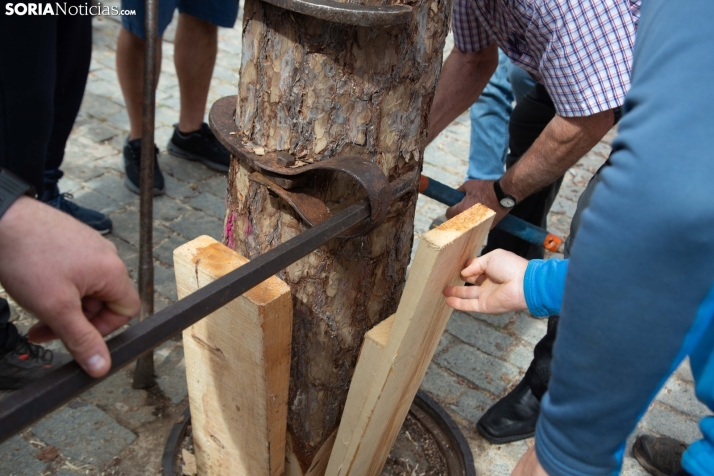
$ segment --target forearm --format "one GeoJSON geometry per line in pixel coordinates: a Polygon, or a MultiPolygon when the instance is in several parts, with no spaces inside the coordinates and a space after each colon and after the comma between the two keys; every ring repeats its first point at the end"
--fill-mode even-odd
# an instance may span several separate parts
{"type": "Polygon", "coordinates": [[[441,74],[437,86],[429,120],[429,127],[428,142],[430,142],[457,117],[472,105],[480,95],[490,79],[498,64],[498,50],[495,44],[480,51],[472,53],[466,53],[454,48],[442,67],[441,74]]]}
{"type": "Polygon", "coordinates": [[[502,188],[510,194],[521,200],[552,183],[560,177],[583,156],[596,145],[614,124],[614,115],[612,109],[594,115],[582,117],[569,117],[555,116],[541,134],[518,162],[514,166],[510,167],[501,179],[502,188]]]}

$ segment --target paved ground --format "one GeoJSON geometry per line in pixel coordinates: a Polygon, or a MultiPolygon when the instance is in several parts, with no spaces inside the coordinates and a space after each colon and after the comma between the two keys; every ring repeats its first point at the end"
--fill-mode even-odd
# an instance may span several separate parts
{"type": "MultiPolygon", "coordinates": [[[[158,474],[160,467],[160,455],[171,425],[185,405],[187,398],[181,342],[172,340],[155,351],[159,387],[149,392],[131,389],[131,371],[121,372],[35,425],[32,429],[0,446],[0,472],[4,475],[131,475],[158,474]]],[[[479,475],[507,475],[530,441],[498,446],[487,444],[473,429],[482,412],[519,381],[532,358],[532,348],[545,332],[545,322],[520,313],[491,317],[457,312],[452,318],[422,387],[436,398],[455,418],[470,442],[479,475]]],[[[123,186],[121,147],[127,132],[128,123],[115,73],[114,52],[119,25],[116,19],[105,17],[94,20],[94,50],[89,82],[78,121],[68,144],[61,190],[72,193],[78,203],[109,213],[114,222],[114,232],[108,237],[115,245],[135,278],[137,271],[138,237],[138,198],[123,186]]],[[[157,95],[157,143],[162,150],[160,162],[166,178],[167,194],[155,200],[155,238],[156,308],[160,309],[176,299],[172,267],[172,249],[204,233],[221,240],[226,178],[203,167],[162,153],[178,115],[178,87],[173,65],[172,30],[165,35],[161,78],[157,95]]],[[[647,431],[693,441],[700,434],[695,422],[707,411],[693,396],[691,373],[685,364],[668,382],[635,432],[647,431]]],[[[469,119],[463,114],[426,150],[424,172],[452,186],[459,186],[467,166],[469,119]]],[[[549,219],[551,229],[566,236],[576,201],[586,183],[607,156],[613,132],[568,173],[549,219]]],[[[240,51],[240,30],[221,30],[220,49],[208,104],[223,96],[235,94],[240,51]]],[[[415,222],[417,238],[446,207],[421,197],[415,222]]],[[[626,457],[624,475],[644,475],[635,461],[626,457]]],[[[32,317],[20,312],[13,317],[24,330],[32,323],[32,317]]]]}

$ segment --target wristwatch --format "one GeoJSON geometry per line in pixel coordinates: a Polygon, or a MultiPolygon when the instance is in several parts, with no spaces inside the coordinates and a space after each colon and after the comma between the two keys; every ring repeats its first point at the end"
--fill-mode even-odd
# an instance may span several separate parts
{"type": "Polygon", "coordinates": [[[503,190],[500,185],[500,180],[496,180],[493,185],[496,197],[502,207],[509,209],[513,208],[517,203],[516,198],[510,195],[506,194],[503,190]]]}
{"type": "Polygon", "coordinates": [[[31,197],[35,197],[35,191],[33,187],[6,169],[0,169],[0,218],[20,196],[27,195],[31,197]]]}

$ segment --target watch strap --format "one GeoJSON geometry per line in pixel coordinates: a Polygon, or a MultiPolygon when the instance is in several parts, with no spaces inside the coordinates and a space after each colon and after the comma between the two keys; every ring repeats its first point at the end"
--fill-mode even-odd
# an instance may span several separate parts
{"type": "Polygon", "coordinates": [[[0,219],[10,207],[20,196],[25,195],[34,197],[34,188],[11,172],[5,169],[0,169],[0,219]]]}
{"type": "Polygon", "coordinates": [[[508,198],[513,201],[515,207],[518,202],[514,197],[505,193],[501,187],[500,180],[496,180],[493,184],[494,190],[496,197],[501,205],[503,199],[508,198]]]}

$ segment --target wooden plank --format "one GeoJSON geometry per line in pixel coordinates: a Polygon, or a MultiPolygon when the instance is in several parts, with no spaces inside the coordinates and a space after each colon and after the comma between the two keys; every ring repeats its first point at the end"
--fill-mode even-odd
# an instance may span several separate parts
{"type": "MultiPolygon", "coordinates": [[[[261,476],[281,476],[284,472],[292,323],[292,301],[289,287],[278,278],[272,277],[184,331],[183,338],[194,442],[199,474],[214,476],[230,475],[261,476]]],[[[208,236],[202,236],[174,250],[174,264],[179,299],[248,262],[246,258],[208,236]]]]}
{"type": "MultiPolygon", "coordinates": [[[[394,317],[390,316],[368,332],[362,345],[359,358],[362,365],[356,368],[356,372],[353,376],[353,381],[368,381],[372,378],[373,368],[378,362],[384,348],[394,317]]],[[[292,452],[290,435],[288,433],[286,476],[324,476],[337,434],[335,430],[318,452],[309,468],[303,471],[297,458],[292,452]]],[[[367,386],[355,388],[355,397],[362,403],[367,397],[367,386]]]]}
{"type": "Polygon", "coordinates": [[[477,255],[489,230],[495,212],[481,205],[477,205],[422,236],[401,300],[390,329],[380,325],[369,332],[358,362],[337,436],[326,472],[327,476],[374,476],[379,475],[435,351],[452,311],[446,304],[442,291],[447,286],[462,283],[460,272],[467,260],[477,255]]]}

